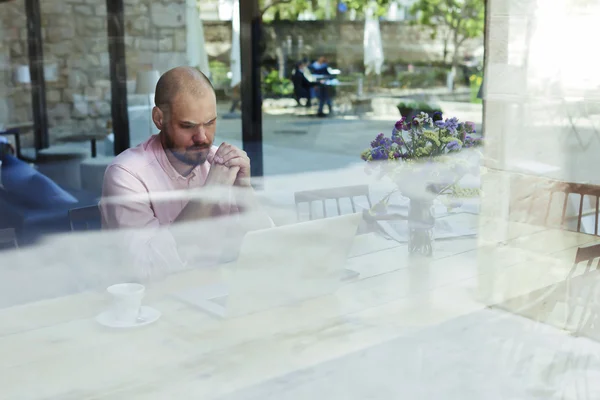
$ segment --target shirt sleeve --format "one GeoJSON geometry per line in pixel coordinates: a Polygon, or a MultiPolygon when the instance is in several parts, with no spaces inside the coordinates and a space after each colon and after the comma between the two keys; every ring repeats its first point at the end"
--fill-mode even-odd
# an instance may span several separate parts
{"type": "Polygon", "coordinates": [[[153,211],[148,190],[141,180],[125,168],[119,165],[112,165],[107,168],[104,179],[100,209],[102,216],[102,229],[126,229],[124,237],[124,246],[131,257],[138,272],[147,277],[158,275],[185,268],[185,264],[182,260],[177,249],[177,244],[168,227],[161,226],[153,211]]]}

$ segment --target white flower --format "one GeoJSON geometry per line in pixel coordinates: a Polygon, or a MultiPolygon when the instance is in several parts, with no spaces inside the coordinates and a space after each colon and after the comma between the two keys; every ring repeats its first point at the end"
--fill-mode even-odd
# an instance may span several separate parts
{"type": "Polygon", "coordinates": [[[431,117],[426,113],[425,112],[421,112],[414,118],[417,119],[422,126],[426,124],[433,125],[433,121],[431,117]]]}

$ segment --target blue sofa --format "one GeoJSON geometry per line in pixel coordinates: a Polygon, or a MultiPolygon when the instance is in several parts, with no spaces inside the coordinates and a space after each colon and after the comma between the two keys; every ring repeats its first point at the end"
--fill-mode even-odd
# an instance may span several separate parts
{"type": "Polygon", "coordinates": [[[25,162],[5,153],[2,159],[2,166],[0,170],[2,185],[0,189],[0,228],[10,227],[16,229],[18,242],[21,246],[35,243],[41,236],[53,233],[70,231],[70,226],[68,213],[70,209],[98,204],[100,198],[86,191],[63,188],[58,185],[25,162]]]}

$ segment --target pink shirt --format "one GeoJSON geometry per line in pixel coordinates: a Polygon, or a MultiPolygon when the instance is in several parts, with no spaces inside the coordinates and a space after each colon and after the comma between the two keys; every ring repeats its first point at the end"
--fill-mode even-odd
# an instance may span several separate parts
{"type": "MultiPolygon", "coordinates": [[[[177,244],[168,227],[178,216],[187,204],[186,196],[175,196],[169,200],[152,198],[151,193],[161,193],[187,190],[202,187],[205,183],[210,167],[208,161],[194,168],[188,176],[182,176],[171,165],[163,148],[158,135],[154,135],[145,142],[118,155],[106,169],[100,206],[103,229],[138,228],[127,237],[127,245],[138,266],[173,269],[185,265],[177,250],[177,244]],[[116,197],[125,197],[125,201],[114,201],[116,197]]],[[[211,150],[213,154],[218,149],[214,145],[211,150]]]]}
{"type": "MultiPolygon", "coordinates": [[[[211,165],[207,162],[194,168],[190,174],[185,177],[179,174],[170,163],[163,148],[158,135],[153,135],[145,142],[134,148],[128,149],[115,158],[107,168],[104,179],[102,197],[140,195],[138,194],[168,192],[198,188],[204,185],[211,165]]],[[[171,224],[187,204],[187,199],[183,198],[172,201],[153,201],[150,197],[127,203],[127,207],[113,207],[101,206],[103,228],[136,228],[171,224]]],[[[217,148],[214,145],[211,151],[213,155],[217,148]]]]}

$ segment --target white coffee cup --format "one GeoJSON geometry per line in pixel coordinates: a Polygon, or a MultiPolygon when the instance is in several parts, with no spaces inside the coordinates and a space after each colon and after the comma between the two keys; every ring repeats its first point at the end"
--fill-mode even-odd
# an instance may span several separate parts
{"type": "Polygon", "coordinates": [[[113,296],[113,311],[115,319],[121,322],[130,323],[135,323],[140,313],[141,303],[145,293],[145,288],[143,285],[135,283],[122,283],[113,285],[107,288],[107,292],[113,296]]]}

